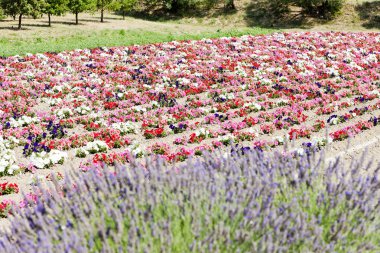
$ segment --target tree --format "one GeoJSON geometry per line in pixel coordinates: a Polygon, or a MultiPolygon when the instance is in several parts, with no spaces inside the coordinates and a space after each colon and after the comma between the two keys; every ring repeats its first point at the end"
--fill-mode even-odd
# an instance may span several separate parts
{"type": "Polygon", "coordinates": [[[12,1],[0,0],[1,7],[3,10],[3,14],[7,15],[12,16],[14,20],[16,19],[17,11],[17,3],[14,1],[12,1]]]}
{"type": "Polygon", "coordinates": [[[54,15],[61,15],[65,13],[67,9],[68,0],[45,0],[46,3],[44,9],[44,13],[48,14],[48,18],[49,26],[51,26],[51,16],[54,15]]]}
{"type": "Polygon", "coordinates": [[[25,15],[30,15],[34,17],[36,17],[40,15],[45,3],[44,0],[1,0],[1,6],[7,15],[10,15],[14,17],[18,15],[19,20],[18,25],[18,29],[21,29],[22,25],[22,17],[25,15]]]}
{"type": "Polygon", "coordinates": [[[79,24],[78,19],[78,14],[83,12],[85,11],[92,10],[94,6],[94,4],[93,0],[68,0],[68,2],[67,6],[70,11],[74,14],[75,14],[76,19],[76,23],[77,25],[79,24]]]}
{"type": "Polygon", "coordinates": [[[234,0],[225,0],[225,9],[228,10],[236,10],[236,9],[235,5],[234,0]]]}
{"type": "Polygon", "coordinates": [[[116,10],[117,10],[121,11],[123,16],[123,21],[125,18],[125,13],[130,11],[134,9],[134,7],[136,4],[138,0],[118,0],[114,3],[116,3],[116,10]]]}
{"type": "Polygon", "coordinates": [[[97,6],[96,6],[99,11],[100,9],[101,15],[101,21],[103,24],[104,20],[104,11],[107,10],[114,10],[116,9],[118,5],[117,1],[113,0],[97,0],[97,6]]]}
{"type": "MultiPolygon", "coordinates": [[[[287,7],[291,5],[294,5],[302,8],[303,13],[321,18],[329,19],[333,17],[338,14],[343,7],[346,0],[279,0],[273,1],[272,7],[278,7],[280,10],[283,6],[287,7]]],[[[286,9],[289,10],[289,8],[286,9]]]]}

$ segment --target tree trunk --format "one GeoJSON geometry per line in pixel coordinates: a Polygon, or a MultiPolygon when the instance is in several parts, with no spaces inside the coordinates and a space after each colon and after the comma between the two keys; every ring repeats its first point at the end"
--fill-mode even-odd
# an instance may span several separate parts
{"type": "Polygon", "coordinates": [[[22,14],[20,14],[19,17],[18,29],[20,30],[21,29],[22,21],[22,14]]]}
{"type": "Polygon", "coordinates": [[[50,28],[51,26],[51,15],[52,14],[48,13],[48,24],[50,28]]]}
{"type": "Polygon", "coordinates": [[[236,8],[234,2],[234,0],[228,0],[225,6],[225,9],[228,10],[235,10],[236,8]]]}
{"type": "Polygon", "coordinates": [[[75,13],[76,19],[76,25],[78,25],[79,24],[78,19],[78,12],[75,13]]]}
{"type": "Polygon", "coordinates": [[[122,11],[123,15],[123,20],[125,20],[125,11],[124,10],[122,11]]]}
{"type": "Polygon", "coordinates": [[[16,18],[16,15],[13,15],[13,19],[15,22],[16,18]]]}
{"type": "Polygon", "coordinates": [[[104,20],[104,10],[102,7],[101,12],[101,21],[103,24],[104,20]]]}
{"type": "Polygon", "coordinates": [[[170,12],[174,14],[178,14],[179,8],[180,10],[180,5],[178,1],[179,0],[173,0],[171,5],[170,12]]]}

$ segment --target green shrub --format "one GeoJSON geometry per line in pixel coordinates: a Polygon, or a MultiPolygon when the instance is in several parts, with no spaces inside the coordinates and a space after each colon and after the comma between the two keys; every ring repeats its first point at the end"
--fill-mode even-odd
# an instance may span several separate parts
{"type": "Polygon", "coordinates": [[[272,12],[274,11],[277,14],[285,13],[289,11],[289,6],[294,5],[292,6],[297,6],[302,8],[302,12],[308,15],[329,19],[337,15],[344,5],[345,0],[275,0],[271,1],[270,0],[272,12]]]}
{"type": "Polygon", "coordinates": [[[336,15],[342,8],[344,4],[345,0],[295,0],[295,4],[303,9],[307,14],[314,15],[325,18],[330,18],[336,15]]]}
{"type": "Polygon", "coordinates": [[[231,150],[231,154],[214,153],[205,155],[201,158],[188,160],[174,169],[161,161],[148,160],[145,167],[134,162],[111,171],[106,168],[101,171],[91,170],[87,173],[76,173],[66,176],[64,182],[55,182],[55,186],[48,190],[41,185],[36,190],[36,204],[31,200],[24,209],[14,210],[9,231],[0,232],[0,252],[6,253],[63,252],[171,252],[175,253],[192,252],[335,252],[339,253],[354,252],[380,252],[380,238],[379,169],[370,173],[370,165],[365,164],[366,157],[353,161],[348,168],[338,160],[325,166],[323,154],[312,152],[300,157],[285,156],[279,153],[273,154],[250,150],[245,147],[231,150]]]}
{"type": "Polygon", "coordinates": [[[187,13],[190,11],[209,10],[217,4],[218,0],[141,0],[138,5],[134,6],[134,10],[142,12],[149,12],[153,10],[161,10],[175,14],[187,13]]]}

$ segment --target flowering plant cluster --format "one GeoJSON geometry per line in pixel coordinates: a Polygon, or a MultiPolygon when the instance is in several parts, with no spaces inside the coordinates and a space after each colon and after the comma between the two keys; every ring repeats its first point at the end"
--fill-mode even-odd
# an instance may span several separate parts
{"type": "Polygon", "coordinates": [[[6,182],[4,183],[0,183],[0,195],[5,195],[14,193],[18,193],[19,192],[19,188],[17,184],[13,183],[6,182]]]}
{"type": "MultiPolygon", "coordinates": [[[[39,185],[37,189],[38,194],[28,195],[19,205],[21,209],[15,208],[10,229],[0,233],[0,251],[5,253],[18,252],[39,252],[42,248],[48,252],[154,252],[158,249],[163,252],[365,252],[380,252],[378,229],[380,225],[379,184],[379,170],[362,172],[358,167],[367,165],[361,160],[354,159],[350,167],[339,161],[324,165],[324,158],[320,153],[310,152],[310,156],[295,156],[277,153],[265,153],[254,151],[247,147],[233,147],[232,152],[225,155],[216,153],[190,160],[173,168],[163,161],[149,161],[144,165],[133,163],[110,170],[106,167],[100,174],[95,171],[66,176],[63,186],[48,190],[39,185]]],[[[10,210],[11,202],[3,201],[0,205],[0,217],[10,210]]]]}
{"type": "Polygon", "coordinates": [[[172,42],[138,46],[86,49],[63,52],[0,58],[0,133],[8,144],[1,149],[0,164],[0,176],[12,174],[20,168],[15,156],[27,160],[35,168],[53,167],[65,161],[66,153],[75,152],[76,159],[87,158],[80,161],[87,166],[103,162],[113,165],[117,162],[158,154],[168,161],[173,162],[186,160],[190,155],[202,155],[204,151],[210,151],[233,143],[264,150],[274,149],[284,144],[286,139],[298,141],[299,147],[313,139],[324,138],[327,127],[333,141],[339,141],[376,127],[380,108],[379,96],[380,62],[379,34],[375,33],[278,33],[262,36],[244,36],[237,38],[222,38],[209,40],[172,42]],[[19,146],[24,147],[21,154],[19,146]]]}
{"type": "Polygon", "coordinates": [[[10,147],[10,145],[9,141],[5,140],[1,137],[0,138],[0,174],[1,176],[6,175],[13,175],[15,171],[19,170],[19,166],[16,161],[15,153],[10,147]]]}

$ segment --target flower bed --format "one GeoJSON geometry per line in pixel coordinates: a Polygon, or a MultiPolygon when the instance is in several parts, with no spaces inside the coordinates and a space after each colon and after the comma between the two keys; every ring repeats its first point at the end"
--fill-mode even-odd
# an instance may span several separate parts
{"type": "Polygon", "coordinates": [[[265,150],[275,149],[291,140],[298,142],[298,147],[315,146],[319,148],[330,142],[335,142],[359,135],[364,131],[377,127],[380,114],[380,35],[375,33],[278,33],[265,36],[211,39],[196,41],[186,41],[126,47],[90,49],[12,57],[0,59],[0,134],[0,176],[12,175],[23,171],[51,168],[61,168],[74,161],[80,161],[82,170],[88,171],[93,165],[124,163],[154,154],[162,157],[172,163],[184,161],[191,155],[201,156],[204,152],[227,147],[232,143],[254,149],[265,150]],[[329,137],[324,133],[329,127],[329,137]]]}
{"type": "Polygon", "coordinates": [[[380,225],[379,184],[379,170],[366,174],[357,169],[360,165],[364,167],[363,160],[354,160],[350,167],[345,167],[339,161],[324,167],[323,158],[314,152],[307,156],[293,158],[279,154],[255,152],[237,152],[223,156],[216,153],[179,165],[176,170],[151,160],[145,167],[135,164],[117,168],[114,172],[105,169],[101,175],[92,170],[86,174],[77,172],[75,177],[66,177],[63,185],[47,192],[43,187],[38,188],[39,196],[28,196],[22,204],[37,203],[32,207],[14,211],[20,213],[13,218],[9,232],[0,234],[0,252],[37,252],[42,248],[47,252],[199,252],[359,252],[380,252],[380,240],[378,229],[380,225]]]}

